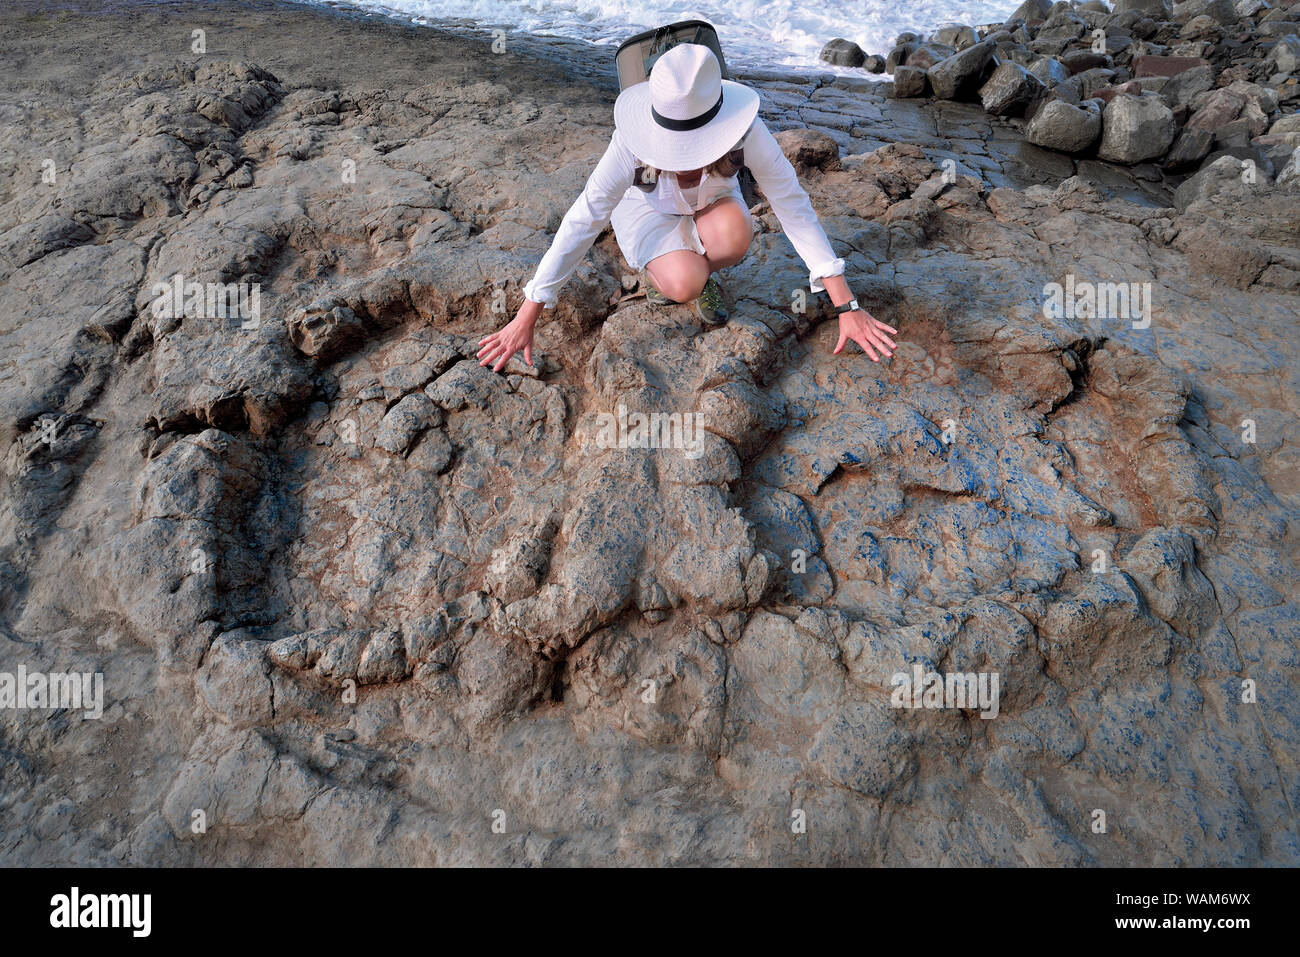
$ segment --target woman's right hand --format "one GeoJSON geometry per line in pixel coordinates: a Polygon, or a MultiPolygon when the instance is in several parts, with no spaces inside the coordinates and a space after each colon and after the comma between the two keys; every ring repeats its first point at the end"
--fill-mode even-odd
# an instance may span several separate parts
{"type": "Polygon", "coordinates": [[[543,309],[543,303],[525,299],[514,319],[500,330],[487,336],[480,340],[481,349],[477,354],[481,366],[493,365],[493,372],[500,372],[514,355],[522,350],[526,364],[533,366],[531,354],[535,325],[543,309]]]}

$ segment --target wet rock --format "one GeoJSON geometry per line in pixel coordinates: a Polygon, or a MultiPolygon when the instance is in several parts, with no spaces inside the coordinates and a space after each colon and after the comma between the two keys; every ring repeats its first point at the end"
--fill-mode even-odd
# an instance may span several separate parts
{"type": "Polygon", "coordinates": [[[905,64],[909,55],[916,47],[916,42],[907,42],[896,45],[887,56],[886,61],[886,72],[891,73],[896,73],[898,67],[905,64]]]}
{"type": "Polygon", "coordinates": [[[992,44],[981,42],[957,53],[928,69],[927,77],[935,95],[943,99],[958,99],[971,94],[977,89],[980,80],[993,55],[994,48],[992,44]]]}
{"type": "Polygon", "coordinates": [[[1051,57],[1041,57],[1033,62],[1029,67],[1029,71],[1047,87],[1052,87],[1067,80],[1070,76],[1070,71],[1057,60],[1051,57]]]}
{"type": "Polygon", "coordinates": [[[952,47],[957,51],[963,50],[975,44],[979,39],[974,30],[970,26],[962,25],[951,25],[938,28],[934,36],[937,42],[952,47]]]}
{"type": "Polygon", "coordinates": [[[927,71],[935,65],[942,62],[952,56],[957,52],[955,47],[937,42],[917,43],[914,49],[910,51],[907,58],[906,65],[927,71]]]}
{"type": "Polygon", "coordinates": [[[835,38],[828,42],[820,52],[820,59],[838,66],[858,67],[862,66],[866,58],[866,54],[855,42],[842,38],[835,38]]]}
{"type": "Polygon", "coordinates": [[[893,95],[898,98],[919,97],[926,95],[928,88],[927,72],[919,68],[908,66],[900,66],[894,72],[894,80],[893,95]]]}
{"type": "Polygon", "coordinates": [[[999,65],[988,80],[980,90],[981,101],[985,111],[996,115],[1011,116],[1022,114],[1027,106],[1045,92],[1045,87],[1034,75],[1015,63],[1006,62],[999,65]]]}

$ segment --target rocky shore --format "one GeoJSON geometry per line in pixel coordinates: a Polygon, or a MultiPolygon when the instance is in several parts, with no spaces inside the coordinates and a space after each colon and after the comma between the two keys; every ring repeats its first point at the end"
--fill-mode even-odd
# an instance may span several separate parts
{"type": "Polygon", "coordinates": [[[978,102],[990,116],[1018,118],[1027,142],[1056,151],[1126,165],[1154,163],[1163,171],[1188,173],[1225,155],[1235,157],[1283,183],[1300,174],[1296,151],[1300,144],[1300,2],[1257,0],[1116,0],[1112,9],[1104,0],[1025,0],[1002,25],[947,25],[928,37],[903,33],[887,56],[870,55],[845,38],[831,39],[821,54],[825,61],[878,74],[888,70],[893,76],[892,95],[978,102]]]}
{"type": "Polygon", "coordinates": [[[891,362],[834,354],[835,325],[760,195],[750,256],[722,274],[732,318],[718,330],[636,298],[610,231],[603,234],[539,329],[537,365],[491,375],[473,360],[478,338],[503,324],[612,132],[613,73],[568,45],[507,36],[504,43],[273,2],[8,6],[0,12],[0,46],[12,81],[0,95],[6,165],[0,166],[0,672],[103,674],[103,713],[5,703],[0,675],[0,860],[7,864],[542,864],[1300,865],[1300,571],[1296,551],[1300,183],[1281,156],[1295,82],[1256,70],[1283,41],[1262,7],[1183,38],[1197,17],[1117,28],[1093,3],[1014,17],[1015,28],[903,42],[892,88],[866,77],[748,74],[864,304],[901,331],[891,362]],[[1064,66],[1094,18],[1103,18],[1108,60],[1057,78],[1017,111],[993,112],[1018,47],[1064,66]],[[998,675],[997,709],[899,705],[896,674],[998,675]],[[609,447],[600,424],[619,412],[704,417],[696,448],[609,447]],[[1159,153],[1130,161],[1101,153],[1113,106],[1172,113],[1173,137],[1159,153]],[[1033,145],[1018,127],[1064,107],[1100,115],[1098,135],[1073,152],[1033,145]],[[1138,57],[1189,56],[1182,43],[1205,43],[1211,83],[1141,75],[1138,57]],[[956,99],[898,98],[901,71],[938,46],[924,83],[956,99]],[[1201,166],[1168,162],[1189,127],[1211,134],[1201,166]],[[976,88],[942,65],[973,50],[993,72],[976,88]],[[1248,20],[1250,70],[1232,61],[1248,20]]]}

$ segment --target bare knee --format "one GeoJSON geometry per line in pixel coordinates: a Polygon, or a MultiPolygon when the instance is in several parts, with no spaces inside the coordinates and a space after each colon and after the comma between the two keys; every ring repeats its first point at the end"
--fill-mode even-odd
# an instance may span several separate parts
{"type": "Polygon", "coordinates": [[[697,225],[711,267],[715,269],[736,264],[746,255],[752,240],[752,220],[747,210],[732,197],[726,197],[703,211],[697,225]]]}
{"type": "Polygon", "coordinates": [[[707,281],[709,272],[708,267],[703,257],[696,255],[689,260],[678,258],[662,263],[651,264],[648,269],[657,289],[664,295],[678,302],[690,302],[700,295],[707,281]]]}
{"type": "Polygon", "coordinates": [[[700,295],[707,281],[707,275],[697,275],[675,275],[660,291],[665,295],[678,302],[691,302],[700,295]]]}
{"type": "Polygon", "coordinates": [[[706,253],[713,269],[738,264],[747,253],[752,239],[752,233],[746,220],[743,231],[738,228],[729,228],[714,238],[713,242],[706,247],[706,253]]]}

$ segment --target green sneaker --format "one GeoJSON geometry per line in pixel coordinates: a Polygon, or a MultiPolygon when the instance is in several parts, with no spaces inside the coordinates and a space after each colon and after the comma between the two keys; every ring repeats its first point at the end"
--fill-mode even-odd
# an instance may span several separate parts
{"type": "Polygon", "coordinates": [[[695,310],[705,325],[718,326],[726,322],[728,314],[724,307],[720,285],[714,277],[710,276],[699,297],[695,300],[694,305],[695,310]]]}
{"type": "Polygon", "coordinates": [[[640,274],[640,278],[645,294],[647,302],[658,305],[668,305],[675,304],[675,300],[670,299],[660,292],[654,285],[647,271],[642,269],[640,274]]]}

